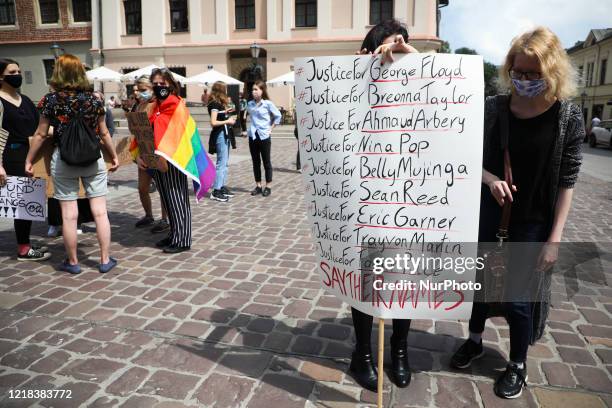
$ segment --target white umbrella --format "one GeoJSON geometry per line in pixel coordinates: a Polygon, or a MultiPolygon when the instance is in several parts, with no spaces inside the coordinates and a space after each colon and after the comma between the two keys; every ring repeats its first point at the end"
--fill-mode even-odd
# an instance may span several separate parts
{"type": "Polygon", "coordinates": [[[229,85],[244,85],[241,81],[227,75],[221,73],[213,69],[210,69],[207,71],[199,74],[188,78],[182,84],[197,84],[202,85],[209,86],[213,84],[218,81],[221,81],[229,85]]]}
{"type": "Polygon", "coordinates": [[[293,85],[294,85],[295,81],[294,71],[291,71],[285,74],[267,81],[267,84],[271,86],[293,85]]]}
{"type": "Polygon", "coordinates": [[[90,81],[113,82],[119,82],[122,77],[120,73],[112,70],[103,66],[96,68],[86,72],[87,77],[90,81]]]}
{"type": "MultiPolygon", "coordinates": [[[[152,64],[145,67],[125,74],[121,76],[121,79],[125,81],[133,81],[139,78],[144,75],[151,75],[151,73],[154,69],[158,69],[162,67],[152,64]]],[[[182,83],[184,82],[186,78],[176,73],[172,73],[175,80],[182,83]]]]}

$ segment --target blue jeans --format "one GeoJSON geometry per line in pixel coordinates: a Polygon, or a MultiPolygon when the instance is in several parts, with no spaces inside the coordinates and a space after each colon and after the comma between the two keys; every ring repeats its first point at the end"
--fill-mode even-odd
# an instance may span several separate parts
{"type": "Polygon", "coordinates": [[[228,171],[229,151],[229,140],[225,138],[224,134],[219,134],[216,141],[216,153],[217,157],[216,166],[216,174],[214,183],[213,188],[217,190],[226,185],[228,171]]]}

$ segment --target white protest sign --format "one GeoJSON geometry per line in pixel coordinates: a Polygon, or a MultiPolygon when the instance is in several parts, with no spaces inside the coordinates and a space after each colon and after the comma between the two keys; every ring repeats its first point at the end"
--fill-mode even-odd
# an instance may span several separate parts
{"type": "MultiPolygon", "coordinates": [[[[460,243],[477,243],[482,162],[484,86],[482,57],[477,56],[442,54],[394,55],[396,62],[381,66],[379,56],[344,56],[295,59],[297,121],[307,210],[319,260],[318,269],[323,287],[363,312],[383,318],[469,318],[472,304],[464,299],[469,291],[446,287],[407,287],[387,290],[384,297],[369,289],[378,276],[363,266],[365,250],[389,254],[393,250],[410,248],[410,257],[414,260],[429,252],[448,255],[453,259],[477,256],[475,244],[467,247],[460,243]]],[[[462,271],[460,282],[474,281],[475,268],[462,271]]],[[[406,276],[406,280],[423,279],[428,273],[425,267],[418,274],[406,276]]]]}
{"type": "Polygon", "coordinates": [[[46,204],[47,200],[46,191],[46,181],[43,179],[9,176],[5,186],[0,187],[0,217],[7,218],[36,221],[45,221],[46,215],[46,204]]]}

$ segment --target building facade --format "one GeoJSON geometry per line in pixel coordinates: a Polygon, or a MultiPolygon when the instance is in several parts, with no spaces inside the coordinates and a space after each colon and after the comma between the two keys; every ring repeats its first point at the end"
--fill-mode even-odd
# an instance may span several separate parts
{"type": "MultiPolygon", "coordinates": [[[[92,2],[92,51],[94,66],[103,65],[123,73],[152,64],[168,67],[181,75],[192,76],[207,70],[208,66],[241,80],[253,64],[249,48],[255,42],[262,47],[258,61],[265,80],[290,72],[295,57],[353,54],[359,49],[363,38],[372,26],[382,20],[395,17],[408,25],[411,43],[423,52],[436,51],[442,43],[437,36],[437,13],[438,1],[434,0],[107,0],[92,2]]],[[[292,105],[290,88],[270,88],[270,96],[278,105],[289,109],[292,105]]],[[[187,87],[186,93],[188,101],[199,101],[203,88],[192,85],[187,87]]]]}
{"type": "Polygon", "coordinates": [[[90,52],[91,46],[91,13],[92,9],[91,0],[0,0],[0,57],[12,58],[20,64],[24,79],[21,91],[35,101],[41,98],[49,89],[48,82],[52,74],[55,58],[51,47],[55,44],[65,52],[76,55],[90,66],[93,62],[90,52]]]}
{"type": "Polygon", "coordinates": [[[612,28],[607,29],[594,29],[590,31],[585,41],[580,41],[567,51],[578,71],[580,82],[579,94],[573,101],[582,107],[586,123],[589,124],[594,115],[603,120],[612,119],[612,72],[609,68],[612,57],[612,28]]]}

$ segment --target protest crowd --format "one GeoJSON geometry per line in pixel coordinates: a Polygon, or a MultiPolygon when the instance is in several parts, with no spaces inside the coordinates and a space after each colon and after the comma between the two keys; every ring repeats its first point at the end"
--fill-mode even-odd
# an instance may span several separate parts
{"type": "MultiPolygon", "coordinates": [[[[582,159],[580,151],[585,132],[581,109],[568,101],[576,89],[574,70],[557,36],[547,28],[540,27],[514,38],[500,71],[503,84],[508,91],[485,100],[482,191],[481,196],[479,241],[497,241],[500,224],[513,241],[560,243],[582,159]]],[[[239,121],[241,136],[247,136],[255,185],[249,195],[267,197],[272,194],[273,169],[270,157],[275,128],[281,121],[281,112],[269,98],[265,82],[259,80],[243,91],[238,111],[229,98],[226,83],[215,82],[204,97],[212,128],[209,134],[200,134],[180,92],[180,85],[167,68],[157,68],[135,80],[134,97],[127,116],[151,135],[148,142],[134,137],[129,146],[144,216],[134,226],[166,235],[155,244],[163,253],[174,254],[192,249],[191,185],[198,202],[204,198],[225,203],[237,194],[229,189],[231,151],[235,146],[234,127],[239,121]],[[151,191],[158,191],[162,210],[158,222],[153,211],[151,191]],[[200,137],[209,138],[206,148],[200,137]],[[208,155],[217,156],[214,163],[208,155]]],[[[82,271],[77,254],[79,224],[94,221],[100,252],[98,271],[106,274],[122,262],[110,253],[111,231],[107,209],[108,175],[121,165],[112,137],[112,108],[121,104],[112,97],[105,106],[104,94],[94,92],[81,60],[69,54],[57,58],[48,94],[36,102],[19,92],[22,76],[19,62],[7,57],[0,59],[0,101],[4,109],[0,125],[8,134],[0,165],[0,184],[5,184],[8,176],[33,177],[34,165],[45,146],[51,145],[50,170],[53,192],[48,201],[49,235],[62,234],[66,254],[57,268],[73,275],[82,271]]],[[[502,304],[509,325],[510,353],[508,364],[493,385],[495,394],[502,398],[517,398],[527,383],[527,351],[541,337],[547,316],[546,304],[515,301],[502,304]]],[[[376,392],[379,375],[371,344],[373,317],[355,308],[351,309],[356,341],[349,369],[360,386],[376,392]]],[[[398,54],[419,52],[410,45],[407,27],[394,19],[372,27],[356,54],[379,56],[383,65],[392,63],[398,54]]],[[[451,366],[463,370],[483,354],[482,336],[487,318],[493,315],[487,302],[475,302],[469,324],[469,336],[451,358],[451,366]]],[[[411,319],[394,319],[390,345],[391,378],[398,387],[407,387],[411,383],[408,343],[411,319]]],[[[30,243],[31,221],[14,219],[14,229],[19,261],[48,261],[51,256],[47,248],[30,243]]],[[[540,252],[525,253],[517,261],[522,269],[547,271],[556,261],[556,251],[553,245],[540,252]]]]}

